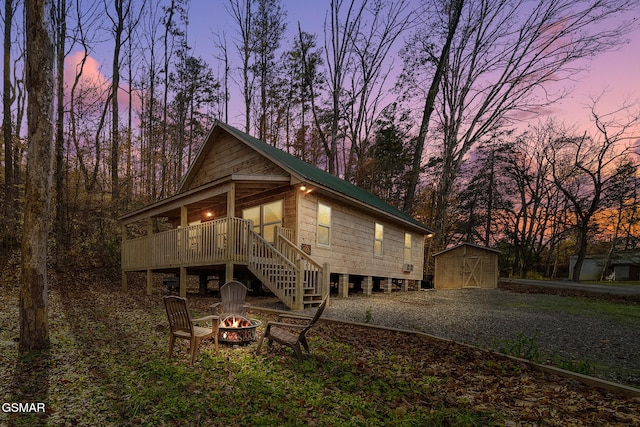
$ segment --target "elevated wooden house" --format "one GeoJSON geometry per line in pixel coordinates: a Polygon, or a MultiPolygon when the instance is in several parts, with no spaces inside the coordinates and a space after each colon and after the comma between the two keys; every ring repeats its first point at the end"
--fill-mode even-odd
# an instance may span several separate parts
{"type": "Polygon", "coordinates": [[[225,281],[240,277],[258,280],[291,308],[298,309],[319,303],[328,292],[331,278],[338,283],[340,294],[347,296],[350,282],[359,281],[365,294],[370,294],[375,283],[384,283],[384,290],[390,291],[392,283],[406,290],[409,280],[422,280],[424,237],[431,232],[418,221],[365,191],[219,121],[211,130],[175,195],[120,217],[123,226],[122,257],[123,286],[126,286],[127,272],[147,271],[147,292],[151,290],[153,272],[179,274],[180,294],[186,295],[186,275],[196,274],[206,281],[207,275],[219,274],[225,281]],[[166,218],[173,228],[154,233],[152,218],[166,218]],[[132,238],[132,224],[147,221],[146,235],[132,238]]]}

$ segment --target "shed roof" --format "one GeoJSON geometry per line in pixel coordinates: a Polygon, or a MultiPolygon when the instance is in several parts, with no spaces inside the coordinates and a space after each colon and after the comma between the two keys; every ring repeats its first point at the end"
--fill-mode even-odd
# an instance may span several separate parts
{"type": "Polygon", "coordinates": [[[462,243],[457,245],[450,248],[448,248],[432,255],[435,256],[433,257],[443,254],[447,252],[453,251],[462,247],[466,246],[475,248],[488,251],[488,252],[492,252],[498,254],[502,254],[499,250],[488,247],[465,242],[462,243]]]}
{"type": "Polygon", "coordinates": [[[433,232],[410,215],[398,209],[372,194],[342,179],[305,162],[281,150],[243,132],[227,124],[218,121],[215,126],[226,131],[250,147],[256,150],[301,181],[311,183],[330,192],[342,195],[376,209],[400,220],[408,223],[428,233],[433,232]]]}

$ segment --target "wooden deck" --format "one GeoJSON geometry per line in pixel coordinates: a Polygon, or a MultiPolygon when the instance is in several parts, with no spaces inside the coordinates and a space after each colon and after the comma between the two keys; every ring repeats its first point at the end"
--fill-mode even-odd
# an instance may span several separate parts
{"type": "Polygon", "coordinates": [[[249,249],[251,244],[249,235],[250,225],[247,221],[237,218],[224,218],[186,227],[182,227],[122,242],[122,269],[126,271],[180,267],[184,267],[232,262],[243,264],[249,263],[249,249]]]}
{"type": "Polygon", "coordinates": [[[293,309],[301,309],[307,306],[318,305],[329,290],[329,266],[317,263],[302,251],[291,241],[293,234],[292,230],[280,229],[275,242],[271,244],[254,232],[251,222],[238,218],[225,218],[122,241],[122,271],[144,271],[207,266],[230,263],[244,265],[288,306],[293,309]]]}

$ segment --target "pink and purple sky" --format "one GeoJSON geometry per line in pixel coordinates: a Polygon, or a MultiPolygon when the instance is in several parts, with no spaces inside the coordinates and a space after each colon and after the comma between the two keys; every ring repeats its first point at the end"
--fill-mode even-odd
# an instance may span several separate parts
{"type": "MultiPolygon", "coordinates": [[[[618,110],[626,103],[634,105],[629,113],[640,113],[640,28],[628,34],[628,41],[620,45],[618,49],[598,56],[582,63],[586,68],[577,81],[558,83],[564,88],[571,88],[571,93],[563,100],[536,117],[532,117],[528,122],[535,123],[550,116],[568,126],[583,130],[591,129],[590,116],[591,98],[600,97],[598,109],[603,114],[618,110]]],[[[234,52],[233,42],[236,35],[233,22],[226,9],[227,1],[219,0],[191,0],[189,7],[189,18],[188,43],[194,48],[193,55],[201,57],[209,63],[215,71],[220,65],[216,58],[219,53],[214,46],[214,33],[226,34],[229,51],[234,52]]],[[[324,40],[323,25],[328,7],[328,1],[310,0],[283,0],[287,10],[287,34],[283,42],[283,47],[288,48],[299,21],[303,30],[317,34],[319,45],[324,40]]],[[[97,53],[87,65],[86,76],[92,76],[99,81],[107,81],[110,73],[106,68],[111,60],[108,48],[103,56],[97,53]]],[[[241,111],[239,91],[236,86],[231,88],[232,92],[231,110],[241,111]]],[[[229,120],[231,125],[242,126],[244,120],[240,113],[232,113],[229,120]]],[[[72,64],[79,59],[79,52],[74,52],[68,59],[68,64],[72,64]]],[[[401,61],[396,58],[393,63],[401,67],[401,61]]],[[[640,137],[640,129],[636,129],[634,137],[640,137]]]]}

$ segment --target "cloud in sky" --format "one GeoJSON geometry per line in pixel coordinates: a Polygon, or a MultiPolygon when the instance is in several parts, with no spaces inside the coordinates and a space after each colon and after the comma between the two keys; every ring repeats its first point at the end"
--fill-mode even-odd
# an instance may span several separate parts
{"type": "MultiPolygon", "coordinates": [[[[79,82],[79,87],[96,89],[94,99],[89,99],[89,101],[104,101],[107,97],[112,80],[102,72],[102,64],[90,55],[87,55],[83,66],[84,51],[76,51],[65,57],[65,69],[64,82],[66,95],[69,96],[75,80],[78,73],[82,72],[79,82]]],[[[120,109],[127,109],[129,104],[128,97],[128,92],[129,88],[128,84],[123,83],[121,78],[118,94],[118,102],[120,109]]],[[[139,97],[133,96],[133,108],[139,108],[139,97]]]]}

